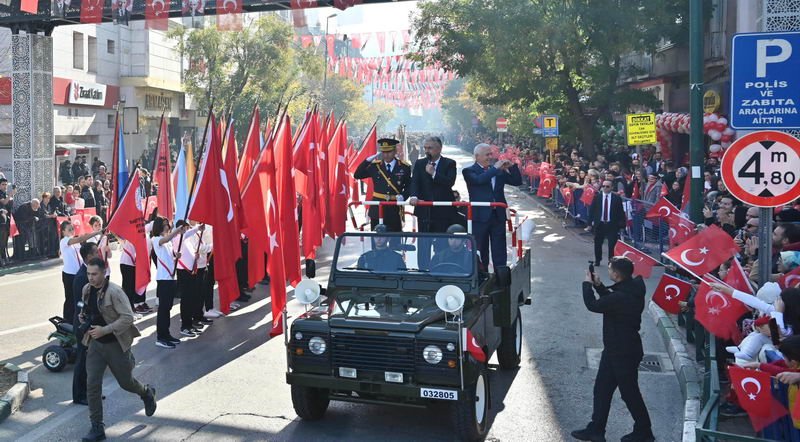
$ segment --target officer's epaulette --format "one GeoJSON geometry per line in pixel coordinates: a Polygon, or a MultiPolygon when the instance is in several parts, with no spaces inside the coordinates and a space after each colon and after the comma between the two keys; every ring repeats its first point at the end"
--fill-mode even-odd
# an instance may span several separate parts
{"type": "Polygon", "coordinates": [[[375,159],[377,160],[373,160],[372,163],[375,164],[379,164],[383,161],[380,159],[375,159]]]}
{"type": "Polygon", "coordinates": [[[411,163],[404,160],[400,160],[401,165],[402,164],[410,167],[411,165],[411,163]]]}

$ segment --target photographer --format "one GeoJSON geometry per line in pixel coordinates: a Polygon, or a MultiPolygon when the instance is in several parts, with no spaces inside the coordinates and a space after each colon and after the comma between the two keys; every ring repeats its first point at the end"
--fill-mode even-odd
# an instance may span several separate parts
{"type": "Polygon", "coordinates": [[[634,267],[629,259],[622,257],[614,257],[609,260],[608,273],[614,284],[608,287],[604,286],[591,267],[583,284],[583,298],[588,311],[603,314],[603,350],[594,387],[594,396],[592,420],[585,429],[573,431],[572,436],[579,440],[594,441],[605,441],[605,431],[614,391],[619,388],[620,394],[635,422],[633,432],[622,437],[623,442],[654,441],[649,415],[641,395],[638,384],[638,368],[643,356],[643,348],[639,333],[642,313],[645,305],[645,285],[641,277],[632,278],[634,267]]]}
{"type": "Polygon", "coordinates": [[[146,416],[152,416],[156,409],[155,389],[144,385],[134,378],[132,372],[136,362],[130,350],[133,340],[141,334],[133,323],[134,319],[130,304],[123,290],[117,285],[105,279],[106,264],[101,258],[94,258],[87,265],[87,275],[89,283],[83,288],[82,296],[83,306],[80,316],[83,344],[88,347],[86,360],[87,378],[87,396],[90,414],[91,430],[82,440],[87,441],[105,440],[103,417],[102,389],[104,372],[108,366],[116,380],[124,390],[137,394],[143,400],[146,416]]]}

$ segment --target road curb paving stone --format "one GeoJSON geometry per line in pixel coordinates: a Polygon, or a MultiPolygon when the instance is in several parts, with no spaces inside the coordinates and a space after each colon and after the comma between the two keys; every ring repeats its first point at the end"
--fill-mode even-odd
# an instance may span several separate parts
{"type": "Polygon", "coordinates": [[[29,380],[28,373],[15,365],[10,363],[5,363],[5,368],[17,373],[17,382],[0,400],[0,424],[12,414],[19,409],[29,394],[29,380]]]}

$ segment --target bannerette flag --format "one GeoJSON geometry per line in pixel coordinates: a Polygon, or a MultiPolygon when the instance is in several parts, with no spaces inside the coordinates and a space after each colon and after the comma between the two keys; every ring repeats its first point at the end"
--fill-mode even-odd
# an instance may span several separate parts
{"type": "Polygon", "coordinates": [[[800,266],[785,274],[778,280],[778,284],[779,284],[781,288],[796,287],[800,286],[800,266]]]}
{"type": "Polygon", "coordinates": [[[680,214],[680,210],[676,207],[668,200],[662,196],[657,202],[657,203],[650,208],[645,216],[646,220],[647,219],[667,218],[672,213],[680,214]]]}
{"type": "Polygon", "coordinates": [[[651,276],[653,267],[660,264],[657,260],[622,241],[618,241],[614,248],[614,255],[627,258],[632,261],[634,268],[633,275],[648,278],[651,276]]]}
{"type": "Polygon", "coordinates": [[[27,12],[33,14],[38,14],[38,0],[21,0],[20,5],[20,12],[27,12]]]}
{"type": "Polygon", "coordinates": [[[591,205],[597,192],[595,188],[590,185],[588,185],[583,188],[583,193],[580,199],[582,203],[586,206],[591,205]]]}
{"type": "MultiPolygon", "coordinates": [[[[19,231],[15,221],[14,218],[13,214],[9,214],[10,218],[10,229],[9,234],[12,238],[18,235],[19,235],[19,231]]],[[[76,237],[78,234],[76,230],[76,232],[76,237]]]]}
{"type": "MultiPolygon", "coordinates": [[[[270,288],[272,319],[272,328],[269,335],[273,337],[283,333],[283,313],[286,303],[286,278],[284,266],[284,259],[279,210],[277,198],[278,180],[275,162],[274,148],[277,144],[266,146],[266,161],[265,166],[268,179],[267,202],[267,219],[268,253],[267,265],[270,276],[270,288]]],[[[278,128],[278,132],[289,129],[278,128]]]]}
{"type": "Polygon", "coordinates": [[[741,337],[737,324],[737,320],[749,310],[743,303],[724,293],[715,291],[704,278],[701,282],[694,299],[695,305],[695,318],[711,333],[719,338],[732,340],[738,343],[741,337]]]}
{"type": "Polygon", "coordinates": [[[689,272],[698,277],[710,272],[739,252],[738,247],[731,237],[723,230],[715,225],[711,225],[684,243],[662,254],[689,272]]]}
{"type": "Polygon", "coordinates": [[[752,370],[732,365],[729,369],[731,388],[735,391],[739,404],[747,413],[755,430],[760,431],[765,427],[788,413],[787,409],[772,396],[772,376],[767,372],[752,370]]]}
{"type": "Polygon", "coordinates": [[[680,213],[673,212],[666,218],[669,226],[669,241],[670,247],[676,247],[685,242],[695,234],[695,223],[681,216],[680,213]]]}
{"type": "Polygon", "coordinates": [[[144,201],[138,191],[140,184],[140,178],[137,172],[127,187],[117,209],[110,220],[107,227],[108,231],[112,232],[117,236],[127,241],[133,245],[136,251],[136,273],[135,282],[137,293],[145,290],[150,281],[150,269],[149,254],[145,229],[145,221],[143,215],[143,207],[144,201]]]}
{"type": "Polygon", "coordinates": [[[680,306],[680,302],[685,301],[690,293],[692,288],[690,283],[664,273],[652,296],[652,301],[666,312],[673,314],[677,314],[681,311],[680,306]]]}

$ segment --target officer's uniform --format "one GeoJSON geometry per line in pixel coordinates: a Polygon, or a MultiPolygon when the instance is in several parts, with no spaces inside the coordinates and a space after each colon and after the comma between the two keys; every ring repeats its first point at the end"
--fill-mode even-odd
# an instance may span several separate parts
{"type": "Polygon", "coordinates": [[[364,253],[359,258],[357,265],[359,269],[364,269],[385,272],[396,272],[405,269],[405,263],[400,254],[386,247],[382,249],[374,249],[364,253]]]}
{"type": "MultiPolygon", "coordinates": [[[[411,179],[411,165],[397,158],[390,164],[386,164],[379,158],[371,162],[366,160],[359,165],[354,174],[355,179],[372,179],[373,185],[373,194],[368,198],[372,201],[396,201],[399,194],[404,199],[408,199],[408,190],[411,179]]],[[[403,207],[387,206],[383,208],[383,224],[387,226],[388,231],[397,232],[402,231],[400,211],[403,207]]],[[[391,139],[379,139],[378,144],[379,152],[389,152],[395,149],[399,141],[391,139]]],[[[371,206],[368,213],[371,221],[371,229],[374,230],[379,220],[379,211],[377,206],[371,206]]]]}

